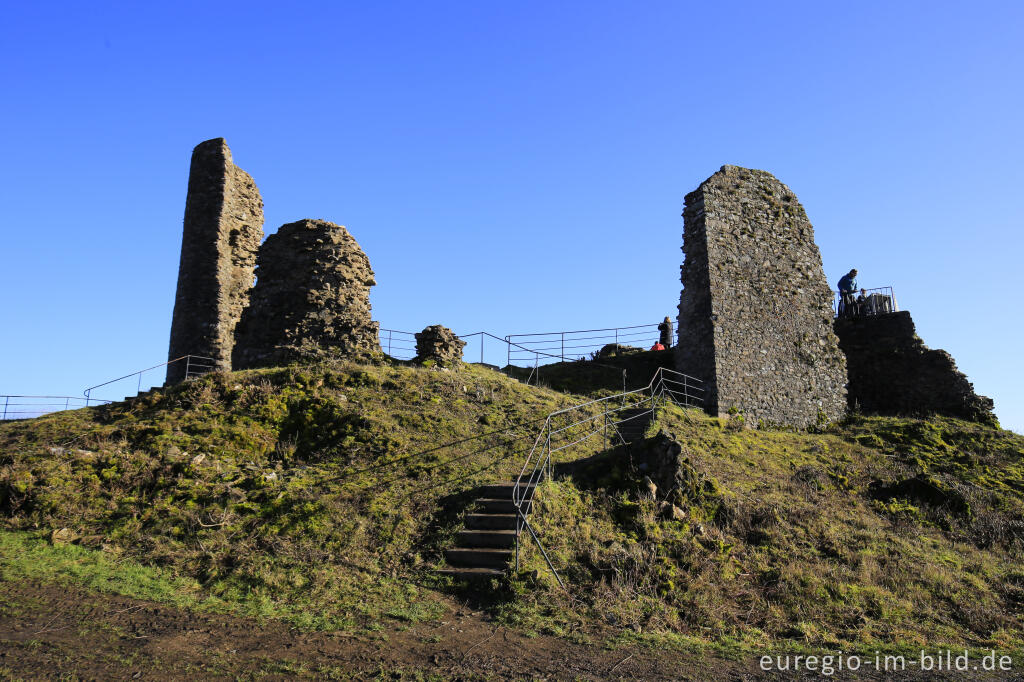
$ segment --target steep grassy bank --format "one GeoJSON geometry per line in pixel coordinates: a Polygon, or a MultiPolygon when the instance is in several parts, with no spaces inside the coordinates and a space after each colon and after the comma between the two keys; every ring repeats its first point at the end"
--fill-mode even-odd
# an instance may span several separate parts
{"type": "Polygon", "coordinates": [[[417,585],[431,581],[430,568],[456,529],[459,514],[472,487],[508,477],[547,413],[572,401],[567,395],[526,387],[491,370],[465,366],[454,370],[385,364],[342,364],[213,375],[116,405],[60,413],[25,422],[0,424],[0,506],[4,527],[59,542],[72,540],[81,546],[160,568],[197,584],[199,597],[247,604],[246,610],[280,615],[308,627],[366,627],[383,616],[415,620],[438,613],[433,594],[417,585]]]}
{"type": "Polygon", "coordinates": [[[656,424],[683,444],[685,489],[675,498],[684,514],[677,520],[666,518],[653,498],[623,452],[583,474],[545,485],[535,524],[569,587],[569,596],[558,589],[535,548],[526,551],[526,566],[536,577],[521,576],[516,585],[522,597],[509,616],[531,626],[570,629],[581,619],[597,619],[683,641],[709,641],[763,649],[784,640],[788,645],[871,651],[872,647],[917,649],[928,644],[1019,649],[1024,641],[1024,571],[1021,567],[1024,508],[1024,437],[986,426],[949,419],[854,418],[823,433],[743,430],[723,421],[669,407],[656,424]]]}
{"type": "MultiPolygon", "coordinates": [[[[1021,568],[1024,508],[1024,438],[995,428],[947,419],[854,418],[819,433],[750,429],[697,412],[666,408],[652,429],[671,433],[684,446],[683,487],[672,499],[678,509],[674,520],[647,491],[629,453],[616,449],[576,473],[543,486],[533,521],[569,589],[560,591],[535,548],[526,545],[523,569],[510,580],[466,589],[432,574],[476,485],[510,478],[549,412],[584,398],[523,385],[485,368],[437,369],[391,364],[338,364],[213,375],[125,403],[0,425],[0,509],[5,530],[0,568],[4,581],[33,576],[132,591],[131,575],[144,576],[147,592],[177,604],[282,618],[307,628],[374,628],[387,619],[413,621],[439,617],[446,592],[476,601],[503,622],[529,630],[576,636],[596,630],[678,644],[764,650],[764,646],[914,649],[927,645],[1018,648],[1024,634],[1024,572],[1021,568]]],[[[563,461],[596,453],[600,440],[561,454],[563,461]]]]}

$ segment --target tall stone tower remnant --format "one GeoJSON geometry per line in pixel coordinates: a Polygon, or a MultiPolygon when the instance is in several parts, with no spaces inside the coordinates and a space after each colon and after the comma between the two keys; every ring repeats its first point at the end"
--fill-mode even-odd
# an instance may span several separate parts
{"type": "Polygon", "coordinates": [[[251,296],[251,304],[244,312],[238,326],[234,351],[234,369],[284,364],[290,361],[323,357],[356,357],[379,351],[378,323],[371,320],[369,290],[376,282],[368,258],[346,228],[326,221],[306,219],[284,225],[267,238],[259,253],[256,272],[257,281],[251,296]]]}
{"type": "MultiPolygon", "coordinates": [[[[217,370],[230,371],[235,328],[248,302],[257,254],[263,237],[263,203],[254,181],[246,172],[234,165],[230,150],[222,137],[202,142],[193,149],[188,185],[177,288],[171,330],[168,359],[172,360],[189,354],[213,358],[217,370]]],[[[175,383],[185,378],[185,363],[179,362],[168,365],[167,383],[175,383]]]]}
{"type": "Polygon", "coordinates": [[[832,292],[824,274],[820,252],[815,243],[812,226],[793,192],[768,172],[726,165],[685,197],[682,290],[679,308],[679,342],[675,359],[680,370],[705,381],[705,408],[714,415],[739,410],[749,423],[765,422],[801,426],[841,417],[846,409],[847,366],[832,327],[832,292]]]}

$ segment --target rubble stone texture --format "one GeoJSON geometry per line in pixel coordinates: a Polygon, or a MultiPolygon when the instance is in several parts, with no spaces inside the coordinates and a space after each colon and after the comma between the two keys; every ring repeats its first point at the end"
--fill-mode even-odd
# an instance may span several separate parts
{"type": "Polygon", "coordinates": [[[431,360],[443,365],[454,364],[462,361],[463,349],[466,344],[450,329],[441,325],[433,325],[427,327],[421,332],[415,334],[417,355],[415,361],[420,362],[431,360]]]}
{"type": "Polygon", "coordinates": [[[917,335],[909,311],[880,315],[837,319],[834,323],[840,346],[846,355],[849,375],[848,398],[850,407],[868,413],[920,416],[937,414],[994,424],[993,400],[977,394],[965,375],[959,372],[953,359],[946,351],[928,349],[917,335]]]}
{"type": "Polygon", "coordinates": [[[685,198],[682,291],[679,309],[677,364],[680,370],[705,381],[705,408],[713,414],[726,414],[733,408],[741,411],[749,424],[764,422],[801,426],[842,417],[846,408],[846,363],[832,328],[831,290],[825,278],[820,253],[814,241],[812,226],[792,191],[767,172],[726,165],[685,198]]]}
{"type": "Polygon", "coordinates": [[[260,249],[251,301],[238,326],[234,354],[234,367],[238,369],[285,364],[292,361],[332,357],[358,357],[379,351],[378,324],[371,320],[370,287],[376,284],[369,260],[356,241],[344,227],[322,220],[306,219],[284,225],[274,234],[270,235],[260,249]]]}
{"type": "MultiPolygon", "coordinates": [[[[169,361],[189,354],[213,358],[217,370],[230,371],[235,327],[249,299],[257,253],[263,237],[263,203],[253,178],[233,164],[231,153],[223,137],[201,142],[193,151],[188,185],[178,279],[169,346],[169,361]]],[[[185,378],[185,362],[168,364],[167,383],[175,383],[185,378]]]]}

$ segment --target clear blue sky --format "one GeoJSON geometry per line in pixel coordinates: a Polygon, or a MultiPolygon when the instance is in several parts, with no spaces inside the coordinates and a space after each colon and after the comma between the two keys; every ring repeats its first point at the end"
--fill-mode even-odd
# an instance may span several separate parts
{"type": "Polygon", "coordinates": [[[656,322],[678,305],[683,196],[725,163],[769,170],[793,189],[812,219],[830,283],[855,266],[864,286],[892,284],[928,346],[949,350],[981,394],[992,396],[1003,425],[1024,431],[1021,354],[1022,144],[1024,4],[1013,2],[735,2],[394,2],[256,3],[7,3],[0,31],[3,155],[0,165],[1,280],[0,393],[78,394],[84,387],[166,359],[190,152],[200,140],[225,136],[239,165],[254,176],[265,202],[267,233],[296,218],[324,218],[347,226],[370,257],[379,283],[372,293],[374,316],[385,326],[415,331],[433,323],[503,334],[656,322]]]}

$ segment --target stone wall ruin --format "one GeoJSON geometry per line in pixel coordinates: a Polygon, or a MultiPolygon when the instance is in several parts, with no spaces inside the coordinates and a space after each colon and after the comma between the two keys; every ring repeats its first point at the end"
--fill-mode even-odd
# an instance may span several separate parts
{"type": "Polygon", "coordinates": [[[378,323],[372,321],[369,297],[370,287],[376,284],[368,258],[346,228],[326,221],[306,219],[284,225],[266,239],[259,253],[256,272],[256,283],[251,295],[251,302],[239,322],[233,360],[235,369],[283,364],[297,360],[340,356],[355,357],[379,351],[378,323]]]}
{"type": "MultiPolygon", "coordinates": [[[[254,181],[246,172],[234,165],[230,150],[222,137],[201,142],[193,151],[188,184],[178,279],[171,329],[168,361],[190,354],[212,358],[218,370],[230,371],[235,328],[248,300],[253,281],[253,268],[263,234],[263,203],[254,181]]],[[[185,378],[185,362],[168,364],[166,383],[175,383],[185,378]]]]}
{"type": "Polygon", "coordinates": [[[769,173],[726,165],[685,197],[682,290],[679,308],[677,363],[679,370],[705,381],[705,407],[710,413],[722,415],[738,409],[751,425],[761,421],[802,427],[843,416],[846,408],[846,363],[832,328],[832,297],[809,220],[793,192],[769,173]]]}
{"type": "Polygon", "coordinates": [[[996,424],[992,399],[976,394],[972,385],[965,375],[959,371],[952,357],[946,351],[929,349],[917,335],[913,321],[908,311],[887,314],[835,319],[835,330],[847,359],[849,378],[849,407],[862,412],[889,415],[925,416],[937,414],[986,423],[996,424]]]}
{"type": "Polygon", "coordinates": [[[416,355],[414,360],[421,363],[430,360],[443,365],[452,365],[462,362],[463,352],[466,342],[461,340],[452,330],[442,325],[432,325],[427,327],[421,332],[415,334],[416,355]]]}

